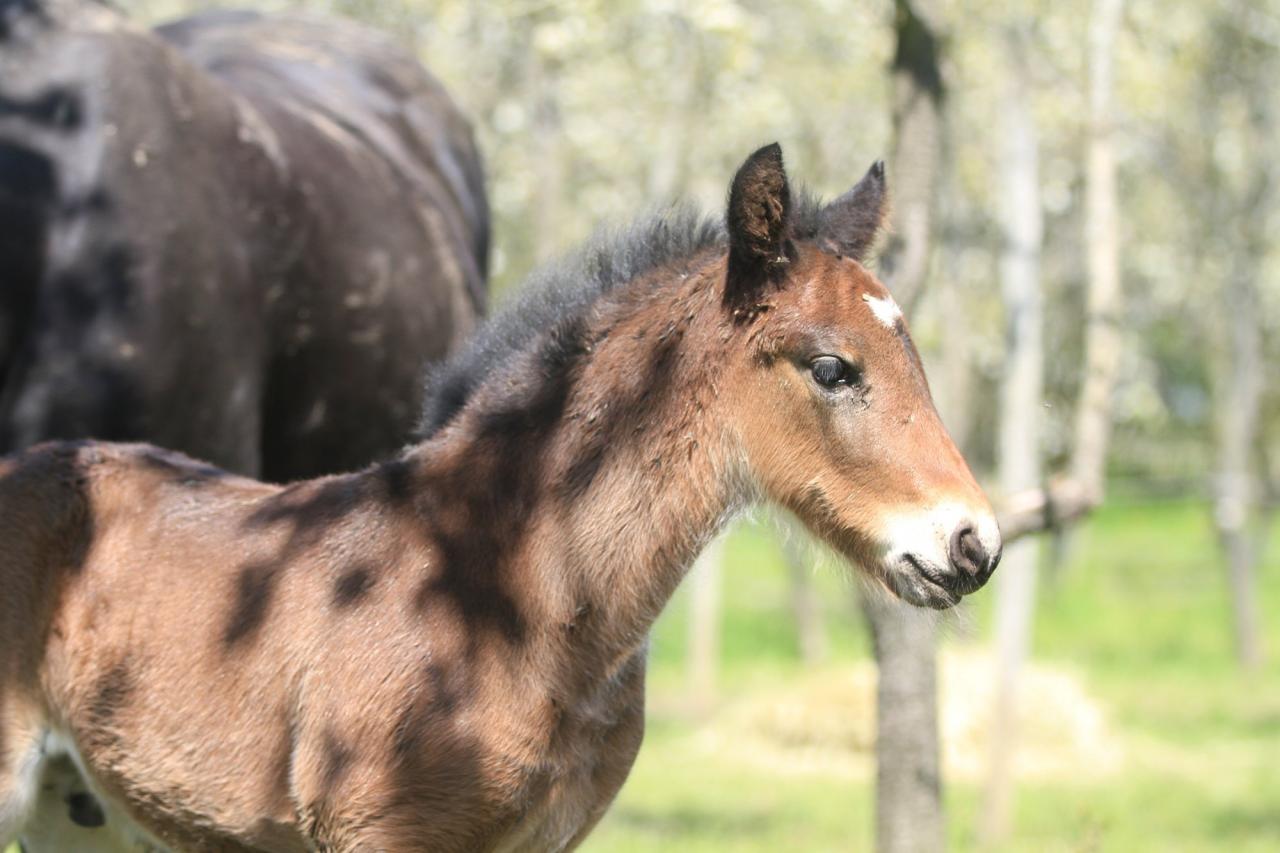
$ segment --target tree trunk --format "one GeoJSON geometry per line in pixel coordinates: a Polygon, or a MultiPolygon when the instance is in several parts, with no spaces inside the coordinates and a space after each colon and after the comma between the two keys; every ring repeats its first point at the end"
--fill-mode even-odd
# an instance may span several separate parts
{"type": "Polygon", "coordinates": [[[562,201],[566,194],[566,184],[564,140],[559,101],[557,73],[553,62],[540,55],[531,36],[527,50],[526,84],[532,106],[531,139],[537,165],[534,187],[536,217],[534,221],[532,254],[535,265],[545,263],[563,250],[565,241],[562,201]]]}
{"type": "MultiPolygon", "coordinates": [[[[1013,34],[1009,44],[1008,92],[1005,98],[1000,211],[1005,242],[1000,267],[1008,346],[1001,398],[999,465],[1002,489],[1007,495],[1038,487],[1041,479],[1040,450],[1043,369],[1042,306],[1039,260],[1042,232],[1042,215],[1039,197],[1038,144],[1022,35],[1013,34]]],[[[1034,606],[1038,542],[1030,540],[1007,545],[996,579],[996,632],[998,671],[988,781],[981,834],[989,844],[1007,837],[1012,805],[1012,768],[1016,742],[1017,684],[1028,651],[1034,606]]]]}
{"type": "Polygon", "coordinates": [[[939,55],[939,15],[932,0],[895,0],[895,22],[896,47],[892,70],[893,133],[892,172],[893,232],[881,264],[885,279],[892,282],[895,299],[909,316],[924,288],[931,255],[942,149],[944,88],[939,55]]]}
{"type": "Polygon", "coordinates": [[[873,593],[863,596],[863,608],[872,627],[874,649],[878,666],[877,701],[876,849],[885,853],[919,853],[945,849],[945,823],[941,793],[941,774],[938,735],[936,658],[937,614],[908,606],[885,595],[873,593]]]}
{"type": "Polygon", "coordinates": [[[690,611],[687,658],[690,699],[695,710],[701,713],[710,709],[715,702],[720,644],[720,594],[724,541],[723,536],[713,541],[701,554],[690,573],[690,611]]]}
{"type": "MultiPolygon", "coordinates": [[[[1274,51],[1249,50],[1245,31],[1225,17],[1213,26],[1217,67],[1205,92],[1205,139],[1216,140],[1232,132],[1232,122],[1214,85],[1227,80],[1243,94],[1247,109],[1235,137],[1246,157],[1235,168],[1223,163],[1210,146],[1211,176],[1217,203],[1211,207],[1209,225],[1223,230],[1230,261],[1224,291],[1216,302],[1221,311],[1224,361],[1217,376],[1218,444],[1218,474],[1215,492],[1215,520],[1225,553],[1233,622],[1234,643],[1239,664],[1248,669],[1259,669],[1264,657],[1256,583],[1256,559],[1262,543],[1254,529],[1261,488],[1257,462],[1264,374],[1261,285],[1274,236],[1267,223],[1275,208],[1280,172],[1274,165],[1277,108],[1271,83],[1275,76],[1274,51]]],[[[1228,4],[1222,15],[1238,16],[1249,4],[1228,4]]]]}
{"type": "Polygon", "coordinates": [[[1105,462],[1111,424],[1111,398],[1121,354],[1119,245],[1112,107],[1114,43],[1120,20],[1122,0],[1095,0],[1089,34],[1090,104],[1090,131],[1087,160],[1086,238],[1089,289],[1086,302],[1085,369],[1076,420],[1072,474],[1090,497],[1099,501],[1105,485],[1105,462]]]}
{"type": "Polygon", "coordinates": [[[1085,234],[1088,260],[1084,353],[1085,370],[1076,412],[1075,443],[1068,474],[1052,483],[1007,495],[999,518],[1006,545],[1033,532],[1059,529],[1087,514],[1102,501],[1105,491],[1106,459],[1112,420],[1112,394],[1116,383],[1122,347],[1122,295],[1119,258],[1119,228],[1112,106],[1114,49],[1124,0],[1093,0],[1088,41],[1089,92],[1089,137],[1087,158],[1085,234]]]}
{"type": "Polygon", "coordinates": [[[1258,421],[1263,382],[1263,363],[1259,314],[1261,309],[1255,284],[1256,259],[1244,257],[1242,252],[1229,279],[1225,304],[1228,328],[1228,363],[1223,380],[1222,418],[1219,437],[1219,479],[1216,498],[1215,519],[1226,556],[1234,625],[1235,646],[1238,660],[1245,668],[1256,669],[1262,664],[1263,654],[1256,597],[1255,550],[1250,523],[1256,509],[1257,485],[1251,462],[1258,435],[1258,421]]]}
{"type": "Polygon", "coordinates": [[[688,189],[690,152],[697,147],[693,140],[703,118],[715,99],[715,81],[714,68],[706,55],[701,32],[681,13],[673,13],[668,20],[671,81],[668,90],[669,97],[656,150],[649,163],[647,195],[651,204],[666,205],[682,197],[688,189]]]}
{"type": "MultiPolygon", "coordinates": [[[[882,853],[908,853],[943,850],[945,843],[945,819],[942,802],[937,719],[936,619],[895,600],[865,595],[863,605],[869,622],[879,670],[877,694],[877,728],[876,849],[882,853]]],[[[885,277],[900,304],[910,313],[924,287],[933,240],[933,217],[941,159],[943,88],[938,41],[938,18],[932,9],[917,0],[896,0],[895,11],[896,50],[893,67],[894,143],[890,177],[894,201],[893,238],[882,264],[885,277]]]]}
{"type": "MultiPolygon", "coordinates": [[[[1233,638],[1237,660],[1245,669],[1257,670],[1264,660],[1255,578],[1257,553],[1262,542],[1255,538],[1252,523],[1258,507],[1259,484],[1252,461],[1259,434],[1259,415],[1263,384],[1263,361],[1259,315],[1261,308],[1255,281],[1261,249],[1253,245],[1237,247],[1222,301],[1225,340],[1221,342],[1225,357],[1217,376],[1219,421],[1217,439],[1218,471],[1215,493],[1214,519],[1224,552],[1233,621],[1233,638]]],[[[1259,214],[1257,210],[1241,213],[1242,221],[1259,214]]]]}
{"type": "Polygon", "coordinates": [[[805,664],[811,666],[826,660],[829,648],[821,604],[813,579],[812,561],[808,559],[805,545],[807,534],[801,525],[793,522],[783,538],[784,559],[787,565],[790,583],[790,604],[797,632],[797,642],[801,660],[805,664]]]}
{"type": "MultiPolygon", "coordinates": [[[[967,334],[944,334],[941,344],[940,382],[934,388],[935,401],[940,416],[957,447],[964,453],[968,447],[973,419],[973,356],[971,342],[967,334]]],[[[956,280],[944,276],[936,283],[938,311],[952,328],[969,329],[969,306],[956,280]]]]}

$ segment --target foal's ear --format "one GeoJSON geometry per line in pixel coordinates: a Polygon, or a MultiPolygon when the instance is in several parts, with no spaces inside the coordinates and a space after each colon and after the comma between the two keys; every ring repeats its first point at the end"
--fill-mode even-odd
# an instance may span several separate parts
{"type": "Polygon", "coordinates": [[[883,228],[888,211],[884,161],[876,161],[861,180],[850,190],[823,208],[819,214],[817,240],[827,249],[860,261],[864,261],[873,248],[883,228]]]}
{"type": "Polygon", "coordinates": [[[750,297],[757,287],[772,277],[786,263],[786,245],[789,234],[789,214],[791,198],[780,145],[773,143],[760,149],[748,157],[735,176],[730,191],[726,221],[729,241],[729,260],[726,299],[732,301],[750,297]]]}

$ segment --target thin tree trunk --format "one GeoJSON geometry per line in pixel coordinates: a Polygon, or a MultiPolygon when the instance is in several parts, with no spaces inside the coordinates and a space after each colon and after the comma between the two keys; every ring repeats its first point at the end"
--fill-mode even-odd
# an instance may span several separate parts
{"type": "MultiPolygon", "coordinates": [[[[877,693],[877,726],[876,849],[882,853],[912,853],[943,850],[945,843],[945,817],[942,804],[937,715],[936,619],[895,600],[864,595],[863,606],[871,629],[879,673],[877,693]]],[[[905,310],[910,312],[924,286],[933,242],[933,218],[942,151],[944,89],[940,63],[937,13],[919,0],[896,0],[895,11],[896,50],[893,68],[894,144],[890,178],[894,194],[894,235],[882,264],[887,281],[905,310]]]]}
{"type": "Polygon", "coordinates": [[[564,239],[562,201],[566,194],[564,138],[559,104],[558,81],[554,65],[540,55],[536,46],[529,43],[527,56],[526,81],[532,105],[531,139],[537,166],[534,187],[536,217],[534,221],[532,254],[536,265],[545,262],[562,251],[564,239]]]}
{"type": "Polygon", "coordinates": [[[692,706],[700,713],[710,709],[716,699],[720,642],[721,579],[724,543],[723,537],[719,537],[706,548],[690,572],[690,612],[688,642],[688,682],[692,706]]]}
{"type": "MultiPolygon", "coordinates": [[[[1085,241],[1088,267],[1083,376],[1075,419],[1075,442],[1069,475],[1078,483],[1089,506],[1100,503],[1105,492],[1106,460],[1112,422],[1110,405],[1122,353],[1121,314],[1121,289],[1112,103],[1114,44],[1120,21],[1123,0],[1096,0],[1093,6],[1088,43],[1089,90],[1089,135],[1086,170],[1085,241]]],[[[1072,537],[1064,525],[1051,530],[1049,579],[1056,579],[1065,565],[1072,537]]]]}
{"type": "Polygon", "coordinates": [[[1123,0],[1094,0],[1089,29],[1090,125],[1087,171],[1085,233],[1088,255],[1088,284],[1084,354],[1085,372],[1076,413],[1076,440],[1067,475],[1047,484],[1007,495],[1000,513],[1000,525],[1006,545],[1032,533],[1063,528],[1092,511],[1104,498],[1106,461],[1111,426],[1112,400],[1122,349],[1122,294],[1119,260],[1119,225],[1114,148],[1114,123],[1112,106],[1114,45],[1119,29],[1123,0]]]}
{"type": "Polygon", "coordinates": [[[1087,159],[1086,240],[1089,284],[1086,309],[1085,368],[1075,427],[1075,444],[1071,473],[1091,498],[1100,501],[1105,485],[1105,462],[1111,426],[1111,399],[1121,355],[1119,242],[1112,106],[1114,44],[1120,20],[1123,0],[1095,0],[1089,33],[1090,105],[1090,133],[1087,159]]]}
{"type": "Polygon", "coordinates": [[[1219,474],[1215,518],[1227,559],[1228,577],[1234,620],[1234,634],[1237,657],[1242,666],[1256,670],[1262,663],[1263,653],[1256,596],[1255,563],[1255,546],[1250,523],[1256,511],[1257,485],[1250,459],[1258,437],[1258,420],[1262,386],[1262,347],[1258,316],[1261,309],[1254,281],[1257,259],[1241,258],[1230,276],[1225,304],[1228,320],[1228,363],[1223,380],[1225,391],[1219,440],[1219,474]]]}
{"type": "MultiPolygon", "coordinates": [[[[1005,98],[1000,211],[1005,242],[1000,267],[1008,346],[1005,374],[1001,389],[1000,477],[1003,490],[1010,495],[1040,484],[1040,429],[1043,379],[1042,302],[1039,261],[1042,233],[1042,215],[1039,197],[1038,144],[1022,35],[1010,36],[1007,94],[1005,98]]],[[[990,844],[1001,840],[1008,835],[1012,805],[1012,773],[1017,735],[1017,685],[1029,646],[1036,585],[1037,541],[1024,541],[1008,545],[996,580],[996,633],[998,671],[988,780],[981,835],[990,844]]]]}
{"type": "MultiPolygon", "coordinates": [[[[1221,164],[1216,166],[1213,183],[1218,203],[1211,208],[1212,224],[1231,223],[1226,232],[1231,263],[1220,305],[1226,340],[1221,343],[1225,358],[1218,375],[1218,474],[1215,498],[1215,520],[1224,551],[1233,617],[1234,644],[1238,661],[1245,669],[1258,670],[1264,658],[1256,580],[1256,561],[1262,543],[1255,525],[1263,483],[1258,474],[1257,458],[1265,365],[1263,353],[1260,286],[1266,271],[1265,259],[1274,239],[1267,222],[1276,202],[1277,172],[1274,164],[1276,108],[1271,83],[1274,65],[1245,50],[1235,40],[1245,34],[1224,20],[1213,26],[1220,68],[1215,79],[1231,79],[1244,95],[1247,108],[1238,141],[1248,156],[1234,182],[1221,164]]],[[[1201,114],[1227,133],[1218,92],[1206,90],[1207,102],[1201,114]]],[[[1224,14],[1238,16],[1249,6],[1246,2],[1224,5],[1224,14]]]]}
{"type": "Polygon", "coordinates": [[[783,537],[783,551],[788,570],[790,585],[790,604],[797,632],[797,643],[802,663],[812,666],[827,659],[829,647],[821,603],[814,584],[812,563],[808,558],[805,543],[807,535],[800,524],[792,523],[791,528],[783,537]]]}
{"type": "Polygon", "coordinates": [[[657,150],[651,158],[648,176],[648,196],[651,203],[664,205],[682,197],[688,191],[690,153],[696,146],[691,142],[715,96],[715,78],[713,65],[707,58],[701,32],[681,13],[674,13],[669,21],[670,33],[669,43],[672,83],[657,150]]]}
{"type": "MultiPolygon", "coordinates": [[[[971,343],[967,334],[945,334],[941,343],[941,380],[934,389],[938,411],[955,444],[962,452],[966,451],[972,426],[973,366],[971,343]]],[[[968,305],[957,282],[953,277],[943,276],[937,283],[939,313],[946,318],[949,326],[960,329],[969,328],[968,305]]]]}

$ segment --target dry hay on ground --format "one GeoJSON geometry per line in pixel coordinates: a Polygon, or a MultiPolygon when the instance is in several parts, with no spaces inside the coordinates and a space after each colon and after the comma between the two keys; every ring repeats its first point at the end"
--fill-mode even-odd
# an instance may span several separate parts
{"type": "MultiPolygon", "coordinates": [[[[755,694],[727,705],[697,737],[702,747],[774,771],[868,778],[873,766],[875,727],[875,666],[868,662],[852,666],[818,671],[790,682],[782,692],[755,694]]],[[[1071,779],[1079,782],[1113,773],[1123,761],[1118,738],[1108,729],[1101,704],[1087,694],[1079,677],[1045,664],[1028,663],[1024,668],[1019,697],[1018,747],[1015,772],[1022,779],[1071,779]]],[[[984,778],[988,759],[995,684],[993,660],[989,654],[973,651],[946,651],[940,658],[940,718],[946,778],[975,782],[984,778]]]]}

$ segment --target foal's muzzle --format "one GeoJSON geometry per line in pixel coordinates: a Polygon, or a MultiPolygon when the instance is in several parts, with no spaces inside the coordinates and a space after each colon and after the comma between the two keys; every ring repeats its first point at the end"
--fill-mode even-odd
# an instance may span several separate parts
{"type": "Polygon", "coordinates": [[[953,606],[963,597],[981,588],[994,572],[1002,552],[1001,538],[994,518],[987,512],[974,512],[952,503],[923,512],[893,517],[887,526],[889,542],[885,559],[889,585],[903,599],[915,605],[943,609],[953,606]]]}

